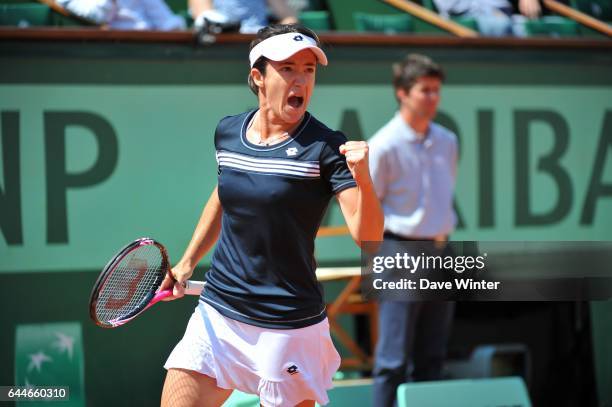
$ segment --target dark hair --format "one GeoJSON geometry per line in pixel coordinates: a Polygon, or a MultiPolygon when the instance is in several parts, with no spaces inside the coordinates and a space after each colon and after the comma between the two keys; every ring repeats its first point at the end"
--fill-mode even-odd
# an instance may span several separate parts
{"type": "MultiPolygon", "coordinates": [[[[308,28],[299,24],[273,24],[262,28],[257,32],[256,37],[250,44],[249,52],[258,44],[266,39],[277,35],[289,33],[301,33],[314,39],[320,48],[320,41],[315,32],[308,28]]],[[[266,72],[266,67],[269,60],[266,57],[262,56],[254,63],[253,67],[259,70],[264,76],[266,72]]],[[[249,72],[248,79],[248,84],[253,93],[256,95],[258,94],[258,89],[249,72]]]]}
{"type": "Polygon", "coordinates": [[[392,68],[393,72],[393,85],[396,90],[401,88],[408,91],[416,82],[420,77],[434,77],[438,78],[443,82],[445,78],[444,70],[440,66],[427,56],[419,54],[409,54],[401,62],[393,64],[392,68]]]}

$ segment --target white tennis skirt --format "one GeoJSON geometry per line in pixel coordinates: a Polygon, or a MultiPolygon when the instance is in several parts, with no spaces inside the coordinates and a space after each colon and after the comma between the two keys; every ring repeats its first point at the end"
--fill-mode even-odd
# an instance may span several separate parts
{"type": "Polygon", "coordinates": [[[184,337],[175,347],[164,366],[167,369],[178,368],[196,371],[202,374],[215,378],[219,387],[227,389],[237,389],[243,392],[258,395],[263,406],[293,406],[304,400],[314,400],[321,405],[328,404],[327,390],[332,387],[332,377],[340,365],[340,357],[330,338],[328,320],[326,319],[314,325],[297,329],[270,329],[249,325],[223,316],[212,307],[204,302],[200,301],[189,321],[184,337]]]}

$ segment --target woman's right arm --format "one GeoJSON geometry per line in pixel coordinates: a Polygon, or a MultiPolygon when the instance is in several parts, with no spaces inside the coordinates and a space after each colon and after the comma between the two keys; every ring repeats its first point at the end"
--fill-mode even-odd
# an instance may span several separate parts
{"type": "Polygon", "coordinates": [[[220,233],[221,225],[222,209],[218,194],[218,188],[216,186],[203,210],[190,242],[181,259],[166,276],[159,290],[170,288],[174,285],[173,296],[166,298],[170,300],[184,296],[184,290],[182,283],[186,281],[191,277],[196,266],[201,259],[211,248],[217,240],[220,233]]]}

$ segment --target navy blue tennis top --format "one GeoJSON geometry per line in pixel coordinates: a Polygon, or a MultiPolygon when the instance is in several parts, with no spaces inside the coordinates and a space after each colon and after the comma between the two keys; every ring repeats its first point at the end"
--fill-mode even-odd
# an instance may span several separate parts
{"type": "Polygon", "coordinates": [[[308,113],[289,140],[269,146],[251,144],[246,137],[246,129],[256,110],[222,119],[215,132],[215,144],[218,167],[218,192],[223,211],[221,232],[213,256],[210,270],[206,275],[207,286],[202,295],[202,299],[226,317],[260,327],[282,329],[300,328],[318,323],[326,317],[323,291],[315,276],[314,239],[330,200],[337,193],[356,184],[346,164],[345,157],[339,153],[339,146],[348,141],[341,132],[331,130],[308,113]]]}

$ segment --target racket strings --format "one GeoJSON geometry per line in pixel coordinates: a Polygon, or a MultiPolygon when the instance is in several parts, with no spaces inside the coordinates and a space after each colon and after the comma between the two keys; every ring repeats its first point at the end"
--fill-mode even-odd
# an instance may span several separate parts
{"type": "Polygon", "coordinates": [[[145,301],[160,284],[165,274],[164,258],[158,247],[154,245],[143,245],[130,252],[120,260],[117,263],[107,279],[100,293],[96,310],[96,315],[100,321],[107,322],[121,319],[129,316],[145,306],[149,301],[145,301]]]}

